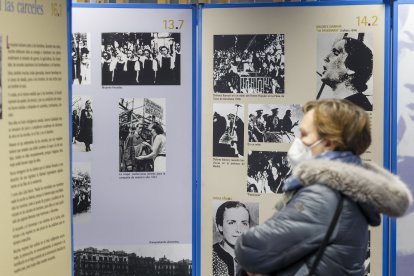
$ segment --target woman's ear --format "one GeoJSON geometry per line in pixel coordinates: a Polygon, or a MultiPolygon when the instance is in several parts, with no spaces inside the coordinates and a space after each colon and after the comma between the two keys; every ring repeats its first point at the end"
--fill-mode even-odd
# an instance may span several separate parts
{"type": "Polygon", "coordinates": [[[326,139],[324,140],[325,142],[325,146],[327,150],[334,151],[336,148],[336,144],[331,141],[331,140],[326,139]]]}

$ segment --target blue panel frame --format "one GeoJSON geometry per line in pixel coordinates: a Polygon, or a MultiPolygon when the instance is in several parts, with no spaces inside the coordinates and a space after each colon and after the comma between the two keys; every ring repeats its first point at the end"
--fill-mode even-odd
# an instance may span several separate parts
{"type": "MultiPolygon", "coordinates": [[[[197,51],[197,9],[195,5],[191,4],[111,4],[101,4],[79,3],[73,3],[70,8],[111,8],[134,9],[192,9],[192,60],[192,108],[191,110],[193,119],[192,122],[192,198],[192,264],[197,261],[198,256],[197,251],[197,231],[199,231],[197,220],[198,218],[198,211],[197,206],[199,206],[197,199],[197,182],[197,169],[198,167],[197,150],[200,146],[197,142],[197,127],[200,125],[197,119],[198,113],[197,81],[197,51]]],[[[68,49],[71,50],[71,22],[70,20],[68,37],[70,48],[68,49]]],[[[71,81],[69,86],[70,92],[70,114],[72,113],[71,106],[72,88],[71,81]]],[[[71,221],[72,227],[72,253],[74,248],[73,233],[73,221],[71,221]]],[[[192,275],[196,276],[196,271],[193,264],[192,267],[192,275]]],[[[72,140],[71,121],[71,115],[70,118],[70,136],[72,140]]],[[[74,270],[73,253],[72,256],[72,265],[73,263],[72,273],[74,276],[74,270]]],[[[70,69],[69,72],[70,80],[72,77],[72,72],[70,69]]],[[[72,163],[72,144],[71,146],[71,165],[72,163]]],[[[70,63],[71,67],[71,61],[70,52],[69,50],[70,63]]]]}
{"type": "Polygon", "coordinates": [[[70,139],[69,144],[69,169],[70,197],[70,213],[71,235],[71,259],[72,275],[74,276],[74,240],[73,235],[74,237],[73,220],[73,201],[71,200],[73,195],[73,191],[71,187],[72,179],[72,138],[73,140],[72,133],[72,69],[71,71],[72,65],[72,55],[71,57],[72,49],[72,2],[67,0],[66,2],[67,24],[67,43],[68,51],[67,55],[68,61],[68,68],[67,66],[68,74],[68,99],[69,121],[69,135],[70,139]]]}
{"type": "Polygon", "coordinates": [[[201,211],[201,146],[202,142],[201,129],[202,106],[201,102],[202,96],[201,82],[202,72],[202,63],[201,65],[202,57],[202,13],[203,5],[200,5],[198,11],[198,31],[197,64],[198,62],[197,70],[197,105],[198,109],[197,116],[197,134],[198,138],[197,145],[197,178],[198,188],[196,197],[197,201],[197,207],[196,216],[197,220],[196,243],[196,275],[201,275],[201,211]]]}
{"type": "MultiPolygon", "coordinates": [[[[391,151],[392,145],[391,132],[392,122],[390,122],[392,106],[393,105],[392,96],[390,89],[391,84],[390,81],[390,76],[392,72],[389,72],[391,64],[391,56],[390,52],[391,40],[391,7],[389,1],[385,5],[385,28],[384,39],[385,37],[384,46],[384,118],[383,116],[384,124],[384,130],[383,134],[384,138],[384,146],[383,153],[384,159],[383,164],[385,168],[392,170],[391,163],[391,151]]],[[[390,251],[389,242],[390,232],[389,228],[390,220],[386,215],[383,218],[383,275],[389,275],[390,263],[390,251]]]]}
{"type": "MultiPolygon", "coordinates": [[[[192,186],[192,249],[192,263],[196,262],[197,256],[197,218],[198,220],[197,211],[198,202],[197,199],[197,191],[198,187],[197,174],[197,166],[198,162],[197,155],[197,150],[198,146],[197,141],[197,125],[199,125],[197,119],[197,98],[197,74],[196,70],[197,66],[197,27],[197,10],[195,5],[191,5],[192,11],[192,44],[193,48],[192,55],[192,111],[193,118],[192,129],[192,156],[193,160],[192,165],[192,177],[193,181],[192,186]]],[[[196,271],[192,265],[192,275],[195,276],[196,275],[196,271]]]]}
{"type": "Polygon", "coordinates": [[[107,8],[138,9],[195,9],[194,5],[190,4],[115,4],[83,3],[74,3],[73,2],[72,7],[79,8],[107,8]]]}
{"type": "MultiPolygon", "coordinates": [[[[228,4],[208,4],[200,5],[198,16],[199,20],[198,31],[199,46],[197,49],[199,53],[198,58],[198,90],[199,99],[197,105],[200,110],[198,115],[201,116],[201,86],[201,76],[202,71],[201,64],[202,40],[202,13],[203,9],[227,8],[247,8],[270,7],[293,7],[316,6],[337,6],[360,5],[385,5],[384,40],[384,126],[383,134],[384,138],[383,155],[383,166],[388,169],[393,169],[391,165],[396,161],[392,159],[396,152],[395,149],[396,145],[395,140],[396,126],[395,121],[396,103],[395,99],[396,95],[390,93],[390,76],[392,72],[389,72],[391,61],[390,47],[391,45],[391,6],[389,0],[355,1],[350,1],[293,2],[273,3],[250,3],[228,4]],[[388,122],[391,117],[393,122],[388,122]]],[[[395,230],[394,237],[391,237],[391,253],[390,250],[390,220],[387,216],[383,216],[383,254],[382,258],[383,264],[383,275],[389,275],[390,266],[389,265],[390,261],[394,260],[394,269],[395,267],[395,250],[392,246],[395,242],[395,230]]],[[[197,275],[201,275],[200,266],[200,261],[201,249],[200,245],[201,213],[201,189],[198,189],[197,199],[199,203],[197,211],[198,222],[197,241],[197,275]]],[[[199,171],[197,177],[200,188],[201,172],[201,148],[198,148],[197,152],[199,157],[197,170],[199,171]]],[[[201,128],[200,126],[197,133],[200,138],[197,146],[201,147],[201,128]]],[[[395,222],[391,219],[391,234],[395,229],[395,222]]],[[[198,123],[201,124],[201,118],[198,118],[198,123]]],[[[410,0],[410,3],[414,3],[414,0],[410,0]]],[[[393,268],[393,264],[391,264],[391,269],[393,268]]]]}

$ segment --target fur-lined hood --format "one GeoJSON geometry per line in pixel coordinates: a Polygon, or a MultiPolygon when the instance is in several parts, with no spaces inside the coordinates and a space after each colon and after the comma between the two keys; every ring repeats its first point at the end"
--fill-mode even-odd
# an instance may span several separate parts
{"type": "Polygon", "coordinates": [[[382,213],[395,217],[402,216],[412,202],[412,196],[410,191],[406,185],[396,176],[381,167],[372,163],[364,163],[360,166],[331,160],[319,159],[312,159],[301,163],[293,169],[293,176],[300,180],[305,187],[314,184],[323,184],[341,192],[343,194],[361,205],[369,205],[375,212],[382,213]]]}

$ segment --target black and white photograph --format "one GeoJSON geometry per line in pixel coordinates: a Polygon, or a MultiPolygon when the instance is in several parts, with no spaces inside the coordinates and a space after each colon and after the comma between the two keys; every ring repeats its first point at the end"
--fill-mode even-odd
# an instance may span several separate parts
{"type": "Polygon", "coordinates": [[[192,276],[192,255],[191,244],[181,244],[161,245],[155,244],[153,245],[120,246],[102,247],[95,247],[91,246],[85,247],[79,247],[74,250],[74,276],[91,275],[131,276],[151,276],[155,275],[166,276],[192,276]]]}
{"type": "Polygon", "coordinates": [[[81,85],[86,85],[91,84],[91,58],[90,49],[91,51],[90,42],[90,33],[73,33],[72,36],[72,84],[81,85]]]}
{"type": "Polygon", "coordinates": [[[248,111],[249,116],[248,127],[248,135],[249,143],[260,143],[264,142],[269,143],[291,143],[295,138],[300,136],[299,124],[303,117],[302,105],[296,104],[287,105],[277,104],[248,104],[248,111]]]}
{"type": "Polygon", "coordinates": [[[285,91],[285,34],[258,34],[254,35],[214,35],[214,62],[213,75],[214,83],[213,88],[215,93],[239,93],[250,94],[254,93],[267,94],[283,94],[285,91]]]}
{"type": "Polygon", "coordinates": [[[181,53],[181,48],[180,33],[161,33],[154,32],[150,33],[102,33],[101,58],[102,86],[116,85],[122,86],[131,85],[180,85],[181,53]]]}
{"type": "Polygon", "coordinates": [[[259,218],[259,204],[255,202],[225,201],[213,200],[213,247],[212,251],[213,261],[212,259],[213,276],[235,276],[236,274],[235,268],[237,263],[235,259],[234,247],[238,238],[248,229],[258,224],[259,218]]]}
{"type": "Polygon", "coordinates": [[[89,152],[93,149],[91,147],[93,143],[93,111],[92,98],[88,96],[73,96],[72,101],[72,150],[75,152],[89,152]]]}
{"type": "Polygon", "coordinates": [[[91,182],[90,163],[74,163],[72,170],[72,194],[74,222],[78,222],[81,217],[87,217],[91,211],[91,182]]]}
{"type": "Polygon", "coordinates": [[[370,265],[371,257],[370,259],[371,247],[371,232],[370,230],[368,231],[369,235],[368,235],[369,237],[367,251],[365,260],[364,265],[365,269],[364,274],[364,276],[369,276],[371,275],[370,270],[370,265]]]}
{"type": "Polygon", "coordinates": [[[225,104],[217,103],[213,105],[213,157],[227,157],[242,158],[244,154],[244,105],[238,104],[225,104]]]}
{"type": "Polygon", "coordinates": [[[286,179],[292,175],[292,167],[287,156],[287,152],[256,151],[250,151],[248,155],[247,184],[247,192],[252,193],[283,193],[283,187],[286,179]]]}
{"type": "Polygon", "coordinates": [[[165,98],[121,98],[118,103],[119,107],[119,172],[166,172],[166,166],[166,102],[165,98]]]}
{"type": "Polygon", "coordinates": [[[317,40],[317,69],[316,74],[317,80],[317,94],[316,99],[331,98],[346,99],[354,103],[367,111],[373,111],[373,99],[374,95],[373,82],[373,54],[372,47],[373,37],[371,33],[318,33],[317,40]]]}
{"type": "Polygon", "coordinates": [[[3,116],[2,97],[3,93],[2,95],[2,37],[0,34],[0,121],[3,117],[1,116],[3,116]]]}

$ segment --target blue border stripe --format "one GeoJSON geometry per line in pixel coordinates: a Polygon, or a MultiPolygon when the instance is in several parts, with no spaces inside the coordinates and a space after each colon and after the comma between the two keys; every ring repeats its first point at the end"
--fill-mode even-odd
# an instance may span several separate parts
{"type": "Polygon", "coordinates": [[[202,9],[203,5],[200,5],[198,11],[198,45],[197,50],[198,60],[198,73],[197,71],[198,78],[197,105],[198,109],[197,116],[197,134],[198,138],[197,147],[197,185],[197,223],[197,240],[196,244],[197,252],[196,265],[197,275],[201,275],[201,202],[201,142],[202,144],[201,127],[202,107],[201,100],[202,96],[201,92],[202,78],[202,69],[201,64],[202,58],[202,9]]]}
{"type": "Polygon", "coordinates": [[[68,59],[68,68],[67,66],[68,74],[68,92],[69,126],[69,135],[70,139],[69,144],[69,152],[70,160],[69,169],[70,167],[69,175],[69,179],[70,199],[69,197],[70,205],[70,212],[71,234],[71,253],[72,275],[76,274],[75,273],[74,265],[75,267],[74,258],[74,239],[73,216],[73,203],[72,196],[73,198],[72,183],[72,163],[73,159],[72,152],[72,95],[72,55],[71,57],[72,51],[72,1],[66,1],[67,5],[67,35],[68,39],[67,42],[68,47],[67,51],[68,59]]]}
{"type": "MultiPolygon", "coordinates": [[[[197,23],[197,19],[196,15],[197,10],[195,4],[192,7],[192,263],[194,263],[197,257],[197,247],[195,246],[197,241],[197,230],[198,232],[197,223],[197,166],[196,168],[197,161],[197,156],[196,152],[197,144],[197,133],[196,129],[197,125],[196,117],[197,113],[197,85],[196,81],[197,73],[196,71],[197,67],[197,56],[196,52],[197,42],[197,35],[196,31],[197,23]]],[[[192,274],[193,276],[197,275],[193,264],[192,274]]]]}
{"type": "Polygon", "coordinates": [[[204,4],[204,8],[208,9],[221,8],[247,8],[268,7],[292,6],[294,7],[303,6],[335,6],[358,5],[364,5],[381,4],[385,4],[385,1],[381,0],[373,0],[371,1],[331,1],[309,2],[289,2],[267,3],[248,3],[226,4],[204,4]]]}
{"type": "Polygon", "coordinates": [[[191,4],[109,4],[83,3],[74,3],[71,5],[75,8],[113,8],[134,9],[193,9],[193,5],[191,4]]]}
{"type": "MultiPolygon", "coordinates": [[[[414,0],[395,0],[394,3],[394,7],[395,7],[402,4],[414,4],[414,0]]],[[[398,15],[396,14],[394,13],[394,15],[398,15]]]]}
{"type": "MultiPolygon", "coordinates": [[[[383,125],[383,134],[384,140],[383,145],[383,166],[388,169],[391,169],[390,161],[391,153],[391,145],[392,139],[389,138],[392,134],[390,131],[391,122],[390,121],[390,116],[392,111],[391,100],[392,94],[390,90],[390,74],[392,73],[389,68],[391,61],[390,57],[391,33],[391,22],[390,17],[391,13],[391,7],[389,3],[385,3],[385,11],[384,18],[385,16],[384,29],[384,96],[383,100],[384,104],[383,125]]],[[[389,264],[390,260],[389,251],[389,237],[390,233],[389,228],[390,218],[387,216],[383,216],[382,252],[382,257],[383,261],[382,266],[383,274],[384,276],[389,275],[389,264]]]]}

